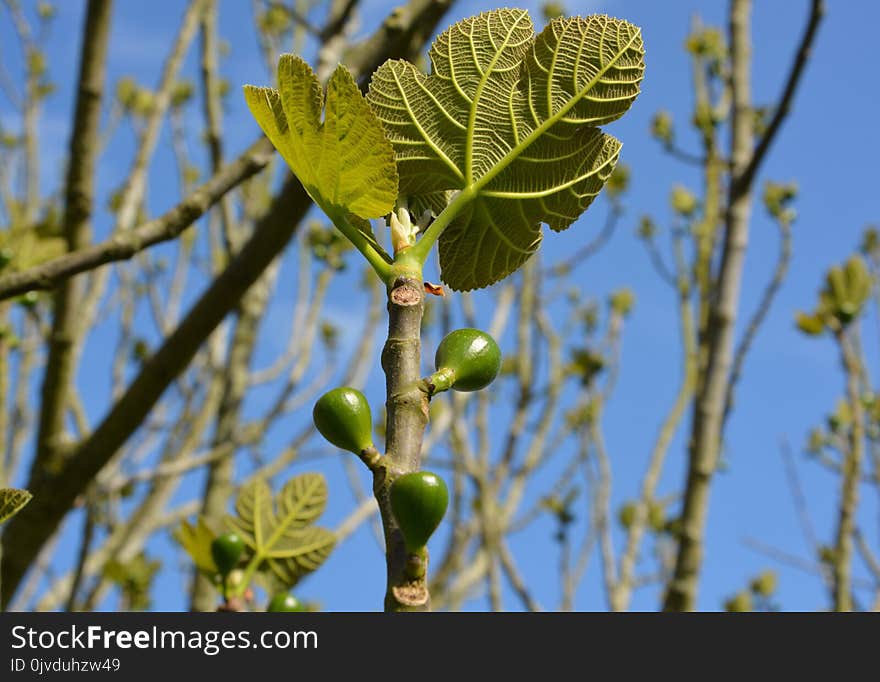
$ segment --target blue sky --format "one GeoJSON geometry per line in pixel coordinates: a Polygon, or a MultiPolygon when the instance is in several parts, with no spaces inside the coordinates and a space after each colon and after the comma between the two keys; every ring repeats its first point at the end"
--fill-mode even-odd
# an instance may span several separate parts
{"type": "MultiPolygon", "coordinates": [[[[798,452],[807,432],[832,407],[842,389],[837,357],[830,341],[803,338],[792,326],[794,311],[811,306],[824,268],[853,252],[863,228],[880,217],[876,165],[880,152],[880,105],[866,72],[877,61],[874,49],[880,6],[870,2],[828,3],[830,7],[793,110],[757,180],[796,181],[800,187],[791,271],[749,359],[729,427],[725,455],[731,466],[715,480],[709,520],[707,553],[699,607],[712,610],[760,569],[775,568],[780,576],[778,601],[784,609],[813,610],[827,604],[818,578],[777,564],[746,546],[743,539],[754,538],[793,554],[806,555],[779,453],[779,440],[788,438],[798,452]]],[[[667,157],[648,134],[650,117],[660,108],[673,113],[682,147],[696,149],[696,141],[685,128],[690,106],[689,64],[682,46],[693,15],[699,14],[707,24],[723,24],[727,3],[716,0],[602,0],[566,3],[570,13],[604,12],[641,25],[647,52],[644,90],[629,114],[608,129],[625,143],[621,159],[633,170],[623,226],[600,254],[578,270],[574,280],[586,294],[600,299],[619,286],[630,286],[638,296],[635,312],[627,323],[619,385],[606,413],[605,432],[615,471],[614,506],[634,495],[657,430],[677,388],[681,370],[674,294],[660,282],[634,232],[638,216],[649,212],[661,224],[669,222],[668,191],[674,182],[698,189],[700,180],[693,170],[667,157]]],[[[116,2],[108,82],[130,74],[146,85],[154,83],[185,4],[179,0],[159,3],[116,2]]],[[[381,601],[385,571],[371,535],[364,530],[337,550],[324,568],[301,585],[301,596],[320,601],[330,610],[374,610],[381,601]]],[[[56,188],[66,146],[83,3],[63,1],[47,53],[59,91],[48,101],[43,120],[43,184],[56,188]]],[[[234,91],[228,102],[226,144],[230,156],[244,148],[259,132],[235,92],[241,84],[271,81],[257,54],[248,2],[221,0],[220,33],[232,49],[222,68],[234,91]]],[[[757,103],[771,102],[779,92],[806,15],[808,1],[755,3],[753,91],[757,103]]],[[[776,259],[778,234],[756,205],[743,284],[743,311],[752,311],[776,259]]],[[[513,542],[526,578],[547,607],[556,603],[555,554],[529,551],[533,546],[550,547],[551,524],[542,524],[513,542]]],[[[835,479],[799,459],[804,488],[821,537],[830,538],[835,479]]],[[[566,233],[547,235],[542,250],[549,263],[595,236],[605,216],[600,203],[566,233]]],[[[159,214],[178,200],[171,153],[160,148],[149,187],[149,209],[159,214]]],[[[133,136],[123,131],[102,163],[98,186],[105,197],[130,164],[133,136]]],[[[334,524],[353,507],[337,461],[330,461],[325,470],[332,484],[327,524],[334,524]]],[[[578,609],[604,609],[595,559],[578,594],[578,609]]],[[[183,609],[180,579],[165,576],[154,595],[156,609],[183,609]]],[[[667,492],[681,485],[684,445],[680,433],[674,442],[662,489],[667,492]]],[[[80,375],[91,418],[99,418],[107,401],[107,386],[80,375]]],[[[101,367],[111,337],[99,331],[84,355],[84,366],[101,367]]],[[[352,316],[350,297],[342,285],[331,292],[330,309],[338,321],[352,316]]],[[[362,32],[368,31],[395,3],[365,0],[362,32]]],[[[459,1],[446,22],[497,6],[495,2],[459,1]]],[[[655,609],[658,593],[650,588],[638,593],[634,607],[655,609]]],[[[864,495],[864,519],[877,519],[877,495],[864,495]]],[[[274,333],[265,334],[256,362],[271,357],[274,333]]],[[[266,323],[285,326],[283,296],[266,323]]],[[[865,347],[877,350],[876,327],[868,327],[865,347]]],[[[381,375],[373,372],[371,396],[381,394],[381,375]]],[[[11,36],[6,18],[0,20],[0,43],[11,36]]],[[[189,54],[186,71],[195,75],[196,54],[189,54]]],[[[519,2],[539,20],[536,2],[519,2]]],[[[169,544],[159,538],[153,549],[167,553],[169,544]]],[[[99,234],[110,226],[105,213],[98,222],[99,234]]],[[[269,444],[283,442],[283,434],[267,434],[269,444]]],[[[0,112],[5,125],[11,120],[4,100],[0,112]]],[[[476,299],[490,309],[490,293],[476,299]]],[[[293,281],[291,262],[281,272],[293,281]]],[[[186,499],[194,489],[191,485],[180,493],[186,499]]],[[[513,609],[517,603],[507,594],[506,604],[513,609]]],[[[485,600],[467,606],[485,609],[485,600]]]]}

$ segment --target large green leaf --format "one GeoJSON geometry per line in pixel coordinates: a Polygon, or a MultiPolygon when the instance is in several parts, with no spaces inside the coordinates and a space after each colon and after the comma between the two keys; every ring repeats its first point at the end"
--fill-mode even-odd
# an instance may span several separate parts
{"type": "Polygon", "coordinates": [[[591,203],[613,170],[622,143],[596,128],[622,116],[637,96],[644,69],[644,52],[640,30],[627,22],[605,16],[554,19],[537,37],[527,11],[505,9],[488,12],[455,24],[437,38],[430,50],[431,74],[427,76],[405,60],[389,60],[373,75],[367,99],[383,124],[396,152],[401,193],[409,198],[411,207],[429,205],[439,212],[455,190],[466,193],[467,204],[439,239],[442,278],[452,289],[465,290],[487,286],[516,270],[540,246],[542,222],[558,232],[569,227],[591,203]]]}
{"type": "Polygon", "coordinates": [[[0,491],[0,523],[12,517],[28,504],[32,498],[32,494],[26,490],[13,488],[2,488],[0,491]]]}
{"type": "Polygon", "coordinates": [[[245,85],[244,92],[249,108],[260,126],[315,202],[330,215],[351,213],[366,220],[390,213],[397,197],[398,181],[393,149],[383,133],[382,126],[374,115],[347,69],[340,64],[329,79],[326,102],[318,78],[306,62],[291,53],[280,56],[278,67],[278,89],[245,85]]]}
{"type": "Polygon", "coordinates": [[[310,525],[323,513],[327,498],[327,486],[322,474],[308,473],[291,478],[273,500],[270,488],[264,480],[258,479],[242,487],[235,505],[236,515],[228,520],[228,525],[241,535],[262,570],[271,572],[290,588],[305,574],[314,570],[327,558],[335,543],[335,535],[328,530],[310,525]]]}

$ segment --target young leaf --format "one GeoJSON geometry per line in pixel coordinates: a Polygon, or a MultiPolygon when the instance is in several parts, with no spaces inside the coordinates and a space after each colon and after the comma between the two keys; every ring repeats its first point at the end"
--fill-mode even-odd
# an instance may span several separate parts
{"type": "Polygon", "coordinates": [[[366,220],[390,213],[397,197],[398,181],[393,149],[385,136],[381,125],[369,107],[351,75],[343,65],[338,66],[330,78],[325,102],[321,86],[315,74],[306,62],[291,53],[280,56],[278,67],[278,89],[245,85],[244,90],[247,104],[258,123],[312,198],[329,216],[351,213],[366,220]],[[324,121],[319,120],[324,109],[324,121]]]}
{"type": "Polygon", "coordinates": [[[623,116],[638,94],[644,68],[644,52],[640,29],[624,21],[602,16],[553,19],[538,37],[526,10],[501,9],[459,22],[438,37],[430,51],[432,73],[427,76],[407,61],[389,60],[374,73],[367,99],[383,124],[397,156],[401,194],[408,197],[410,207],[429,205],[438,213],[455,190],[462,192],[464,207],[439,238],[442,278],[452,289],[467,290],[487,286],[514,272],[540,246],[542,221],[557,232],[568,228],[593,201],[616,164],[622,143],[596,128],[623,116]]]}
{"type": "Polygon", "coordinates": [[[31,493],[26,490],[13,488],[2,488],[0,491],[0,523],[12,517],[28,504],[32,497],[31,493]]]}
{"type": "Polygon", "coordinates": [[[62,255],[66,250],[66,242],[63,237],[44,232],[31,226],[15,226],[0,232],[0,248],[9,254],[10,260],[3,268],[8,272],[25,270],[62,255]]]}
{"type": "Polygon", "coordinates": [[[200,516],[194,525],[185,520],[172,534],[174,538],[189,555],[197,569],[207,576],[213,577],[218,571],[211,553],[211,544],[216,536],[215,532],[208,526],[204,519],[200,516]]]}
{"type": "Polygon", "coordinates": [[[270,488],[264,480],[258,479],[242,487],[236,502],[236,516],[227,520],[228,526],[241,535],[262,570],[269,570],[288,587],[292,587],[303,575],[314,570],[327,558],[335,543],[335,535],[328,530],[310,525],[323,513],[327,497],[326,483],[322,475],[310,473],[294,477],[285,485],[273,501],[270,488]]]}

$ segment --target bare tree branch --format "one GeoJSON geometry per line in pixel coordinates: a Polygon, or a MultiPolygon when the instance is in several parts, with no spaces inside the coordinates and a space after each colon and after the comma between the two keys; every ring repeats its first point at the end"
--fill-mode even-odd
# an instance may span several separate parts
{"type": "MultiPolygon", "coordinates": [[[[734,181],[731,185],[725,219],[725,237],[721,267],[717,282],[716,299],[711,308],[707,344],[708,354],[704,380],[701,384],[695,406],[688,456],[688,466],[678,550],[674,574],[664,597],[664,610],[689,611],[695,608],[699,574],[702,562],[704,529],[707,517],[711,478],[716,466],[720,445],[723,410],[732,356],[734,330],[739,302],[741,277],[747,243],[751,204],[751,186],[734,181]]],[[[751,111],[751,49],[750,28],[751,0],[732,0],[729,18],[733,107],[731,150],[732,174],[738,179],[751,159],[753,139],[753,117],[751,111]]]]}
{"type": "Polygon", "coordinates": [[[824,0],[811,0],[809,17],[788,75],[781,95],[774,109],[774,114],[763,135],[757,145],[748,164],[735,180],[741,187],[747,187],[751,185],[759,168],[766,156],[785,119],[790,112],[792,102],[803,75],[805,67],[809,59],[819,26],[826,11],[824,0]]]}
{"type": "Polygon", "coordinates": [[[174,239],[193,224],[228,192],[263,169],[273,157],[274,150],[266,138],[261,137],[238,158],[224,168],[175,207],[162,216],[131,230],[118,232],[105,242],[77,250],[25,271],[0,277],[0,301],[31,290],[51,289],[79,273],[89,271],[108,263],[129,259],[145,249],[162,242],[174,239]]]}
{"type": "MultiPolygon", "coordinates": [[[[239,253],[201,296],[175,330],[143,365],[140,373],[87,439],[74,448],[64,468],[56,474],[32,477],[27,486],[34,494],[34,501],[8,523],[2,538],[2,548],[16,547],[14,554],[4,550],[2,564],[3,604],[7,603],[46,539],[50,536],[86,486],[139,426],[167,388],[188,364],[202,344],[289,242],[311,203],[298,182],[289,177],[284,187],[239,253]]],[[[369,73],[386,58],[411,56],[418,50],[450,6],[450,0],[411,0],[404,13],[392,12],[392,18],[385,21],[374,37],[365,42],[345,60],[352,71],[362,76],[369,73]]]]}
{"type": "Polygon", "coordinates": [[[791,226],[787,220],[781,220],[779,224],[781,240],[779,255],[772,275],[764,290],[759,303],[748,322],[746,330],[735,351],[729,380],[725,397],[723,423],[726,423],[732,410],[735,391],[738,382],[741,377],[745,361],[759,330],[767,316],[787,273],[791,258],[792,246],[791,226]]]}
{"type": "MultiPolygon", "coordinates": [[[[96,153],[95,149],[99,127],[106,66],[106,54],[110,31],[112,0],[90,0],[85,20],[76,105],[71,133],[63,228],[68,250],[75,251],[84,247],[90,239],[96,153]]],[[[59,450],[70,388],[74,373],[75,351],[80,339],[77,304],[82,294],[75,282],[62,287],[54,296],[54,314],[48,348],[48,358],[42,384],[35,457],[31,466],[32,475],[47,466],[58,467],[58,462],[51,463],[59,450]]]]}

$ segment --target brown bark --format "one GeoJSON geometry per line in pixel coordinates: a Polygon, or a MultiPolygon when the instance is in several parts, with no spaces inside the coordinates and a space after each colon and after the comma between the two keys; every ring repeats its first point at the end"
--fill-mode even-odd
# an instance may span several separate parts
{"type": "Polygon", "coordinates": [[[402,536],[391,513],[389,497],[391,484],[396,476],[420,469],[422,439],[428,420],[428,395],[419,388],[421,369],[421,323],[424,311],[424,288],[421,279],[400,277],[393,283],[388,294],[389,328],[388,337],[382,353],[382,366],[386,376],[386,406],[387,414],[385,466],[374,471],[374,492],[381,512],[385,534],[387,569],[386,611],[430,611],[430,599],[425,578],[427,554],[423,556],[424,564],[413,572],[411,562],[415,559],[406,552],[402,536]]]}

